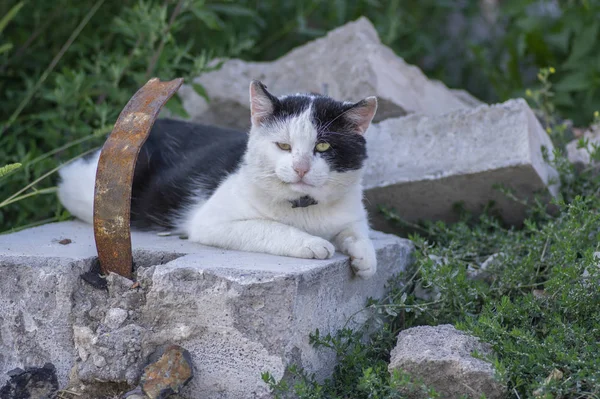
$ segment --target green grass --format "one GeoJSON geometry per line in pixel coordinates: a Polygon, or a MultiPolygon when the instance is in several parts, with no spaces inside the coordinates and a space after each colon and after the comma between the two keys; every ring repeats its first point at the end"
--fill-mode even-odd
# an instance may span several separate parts
{"type": "MultiPolygon", "coordinates": [[[[413,269],[390,283],[391,291],[387,298],[367,304],[366,311],[372,314],[370,321],[359,331],[341,330],[336,335],[323,337],[317,333],[310,339],[321,350],[335,351],[340,363],[331,379],[321,385],[297,368],[291,370],[287,379],[278,382],[266,373],[263,377],[281,398],[292,392],[302,398],[400,398],[407,389],[418,390],[426,397],[435,397],[435,393],[404,375],[389,375],[387,365],[397,332],[412,326],[451,323],[491,344],[497,355],[492,361],[496,367],[499,377],[507,386],[506,397],[535,397],[556,398],[600,397],[600,259],[594,256],[600,249],[600,178],[589,172],[578,176],[564,158],[556,158],[563,180],[571,180],[557,202],[558,216],[549,215],[541,204],[531,204],[531,216],[522,229],[506,226],[497,219],[486,214],[476,217],[467,215],[457,224],[428,223],[415,226],[420,233],[410,236],[416,246],[416,260],[413,269]],[[501,254],[485,269],[485,278],[469,279],[469,272],[478,269],[484,261],[495,254],[501,254]],[[378,328],[366,341],[360,338],[374,325],[378,328]],[[543,382],[558,369],[563,378],[543,382]],[[429,291],[430,297],[425,299],[422,290],[429,291]]],[[[403,223],[393,211],[386,211],[391,221],[403,223]]]]}

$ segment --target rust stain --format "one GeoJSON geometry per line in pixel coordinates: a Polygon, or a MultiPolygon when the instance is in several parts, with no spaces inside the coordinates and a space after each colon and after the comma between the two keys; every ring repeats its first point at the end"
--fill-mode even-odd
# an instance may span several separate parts
{"type": "Polygon", "coordinates": [[[147,366],[144,370],[140,384],[143,391],[149,398],[164,399],[174,393],[178,393],[193,377],[193,370],[191,357],[188,351],[177,345],[172,345],[167,348],[162,356],[154,363],[147,366]]]}
{"type": "Polygon", "coordinates": [[[163,106],[184,82],[181,78],[165,82],[152,78],[134,94],[121,113],[101,152],[96,176],[94,206],[94,233],[101,268],[104,275],[113,272],[128,278],[132,278],[132,253],[130,227],[130,210],[133,175],[138,154],[163,106]]]}

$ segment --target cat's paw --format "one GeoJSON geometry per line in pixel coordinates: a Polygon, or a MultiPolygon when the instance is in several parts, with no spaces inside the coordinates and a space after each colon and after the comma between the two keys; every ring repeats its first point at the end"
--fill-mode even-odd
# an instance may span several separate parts
{"type": "Polygon", "coordinates": [[[328,241],[319,237],[312,237],[305,240],[302,244],[301,253],[300,257],[305,258],[327,259],[332,257],[335,252],[335,247],[328,241]]]}
{"type": "Polygon", "coordinates": [[[353,240],[346,243],[347,253],[350,257],[350,261],[352,268],[357,276],[366,279],[371,277],[375,274],[377,267],[377,260],[375,250],[372,243],[369,239],[363,239],[359,240],[353,240]]]}

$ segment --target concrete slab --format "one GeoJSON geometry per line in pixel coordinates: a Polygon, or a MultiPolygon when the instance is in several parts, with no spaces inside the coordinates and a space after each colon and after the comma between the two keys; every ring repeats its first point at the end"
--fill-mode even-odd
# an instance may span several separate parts
{"type": "Polygon", "coordinates": [[[462,202],[466,209],[477,214],[492,200],[508,223],[519,224],[525,218],[525,206],[510,199],[494,187],[500,185],[511,189],[517,198],[525,200],[532,198],[535,193],[547,193],[549,198],[557,193],[557,172],[543,160],[542,146],[546,147],[550,156],[553,151],[553,144],[524,100],[515,99],[501,104],[481,106],[437,116],[415,115],[390,119],[371,126],[367,133],[367,143],[369,156],[363,181],[366,191],[366,202],[376,229],[389,230],[389,226],[376,208],[380,205],[395,208],[398,214],[408,221],[433,220],[456,221],[458,217],[453,210],[454,204],[462,202]]]}
{"type": "Polygon", "coordinates": [[[348,317],[363,307],[367,298],[384,296],[386,280],[404,270],[411,260],[412,246],[408,241],[381,233],[372,233],[380,265],[376,276],[369,280],[353,278],[347,257],[338,254],[329,260],[307,260],[224,250],[202,246],[174,237],[160,237],[152,233],[134,232],[132,236],[139,288],[133,287],[133,282],[115,275],[108,276],[108,290],[97,290],[81,280],[80,274],[89,269],[96,256],[91,226],[75,221],[47,225],[0,237],[0,336],[0,387],[7,381],[7,372],[17,367],[40,367],[49,362],[55,365],[61,387],[78,380],[91,384],[100,381],[136,383],[145,364],[165,345],[178,344],[191,352],[196,375],[181,397],[186,398],[268,398],[268,389],[261,379],[261,372],[269,371],[277,378],[283,377],[287,366],[295,362],[321,377],[328,376],[336,362],[333,353],[315,350],[308,344],[309,334],[319,328],[322,333],[334,332],[343,326],[348,317]],[[61,245],[59,241],[68,238],[71,244],[61,245]]]}
{"type": "Polygon", "coordinates": [[[234,59],[226,61],[219,70],[203,74],[194,81],[201,84],[210,98],[210,103],[195,92],[191,86],[185,84],[179,91],[184,107],[193,121],[240,129],[248,129],[250,125],[250,105],[248,97],[248,87],[251,79],[261,79],[273,94],[278,96],[301,92],[314,92],[328,95],[339,100],[358,101],[369,96],[377,96],[379,103],[374,121],[415,113],[434,115],[471,107],[473,100],[465,101],[457,96],[441,82],[429,80],[418,67],[408,64],[388,47],[382,44],[375,28],[367,18],[362,17],[330,32],[324,37],[298,47],[282,57],[272,62],[248,62],[234,59]]]}

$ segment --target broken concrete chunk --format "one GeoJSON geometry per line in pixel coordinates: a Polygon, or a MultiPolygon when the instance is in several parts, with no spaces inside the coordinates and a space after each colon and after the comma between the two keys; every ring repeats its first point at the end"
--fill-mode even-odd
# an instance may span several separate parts
{"type": "MultiPolygon", "coordinates": [[[[328,260],[309,260],[246,252],[229,251],[199,245],[176,237],[160,237],[150,232],[132,232],[134,260],[138,266],[136,280],[140,284],[134,288],[133,281],[112,274],[106,277],[106,289],[99,290],[82,281],[80,275],[93,265],[96,253],[92,226],[74,221],[46,225],[0,237],[0,323],[0,388],[9,380],[8,371],[17,367],[40,366],[51,360],[55,364],[60,387],[85,385],[92,392],[99,380],[131,388],[138,383],[143,370],[159,347],[175,344],[186,348],[191,355],[195,376],[180,394],[187,399],[208,398],[269,398],[269,387],[261,380],[261,373],[268,371],[277,379],[283,378],[287,367],[295,363],[321,378],[329,376],[335,365],[335,352],[316,350],[309,342],[309,335],[318,328],[324,333],[334,333],[345,325],[349,317],[364,308],[367,298],[382,298],[386,292],[385,283],[410,265],[413,246],[409,241],[374,231],[372,237],[378,258],[378,271],[371,280],[354,278],[347,257],[339,254],[328,260]],[[72,245],[64,246],[52,239],[65,235],[73,239],[72,245]]],[[[360,313],[353,321],[358,324],[364,319],[360,313]]]]}
{"type": "Polygon", "coordinates": [[[454,204],[462,203],[465,209],[477,214],[492,200],[507,223],[519,224],[525,216],[525,206],[509,198],[495,187],[499,185],[510,189],[518,199],[529,199],[537,193],[557,195],[557,172],[543,160],[542,145],[551,156],[553,149],[552,143],[524,100],[518,99],[491,106],[487,105],[437,116],[412,115],[388,120],[372,125],[367,133],[368,159],[363,183],[366,190],[366,202],[376,229],[385,230],[391,229],[378,210],[378,206],[394,208],[399,215],[407,221],[430,220],[456,221],[459,217],[454,211],[454,204]]]}
{"type": "MultiPolygon", "coordinates": [[[[83,272],[84,262],[79,264],[70,259],[58,259],[53,256],[50,247],[62,250],[75,247],[75,245],[63,246],[57,242],[47,241],[44,246],[50,256],[46,258],[31,256],[13,256],[13,249],[17,249],[8,243],[10,235],[5,235],[0,238],[0,312],[0,387],[8,381],[7,371],[17,368],[42,367],[49,362],[55,366],[59,381],[64,382],[72,365],[75,354],[70,316],[74,304],[73,291],[77,285],[78,273],[83,272]]],[[[31,236],[25,235],[22,240],[33,246],[43,246],[35,241],[31,236]]]]}
{"type": "Polygon", "coordinates": [[[250,125],[248,86],[252,79],[262,80],[273,94],[280,95],[301,92],[312,92],[326,94],[340,100],[358,101],[368,96],[378,96],[379,104],[375,122],[411,113],[436,115],[472,106],[455,96],[442,82],[429,81],[419,68],[408,64],[389,48],[382,44],[374,27],[368,19],[363,17],[332,31],[324,37],[298,47],[274,62],[246,62],[239,60],[226,61],[220,70],[206,73],[194,80],[205,88],[210,100],[209,104],[189,86],[185,85],[178,91],[183,100],[183,105],[193,121],[246,130],[250,125]]]}
{"type": "Polygon", "coordinates": [[[496,380],[493,367],[490,363],[473,356],[475,352],[480,356],[486,356],[492,353],[489,345],[479,342],[477,338],[468,335],[456,329],[450,325],[441,325],[436,327],[426,326],[415,327],[400,332],[397,339],[397,346],[392,350],[389,371],[392,372],[397,369],[406,373],[432,387],[444,398],[458,398],[463,396],[477,398],[483,395],[490,399],[503,397],[504,389],[502,384],[496,380]]]}
{"type": "Polygon", "coordinates": [[[108,310],[104,319],[104,323],[109,329],[114,330],[120,327],[127,318],[128,314],[127,310],[120,308],[112,308],[108,310]]]}

